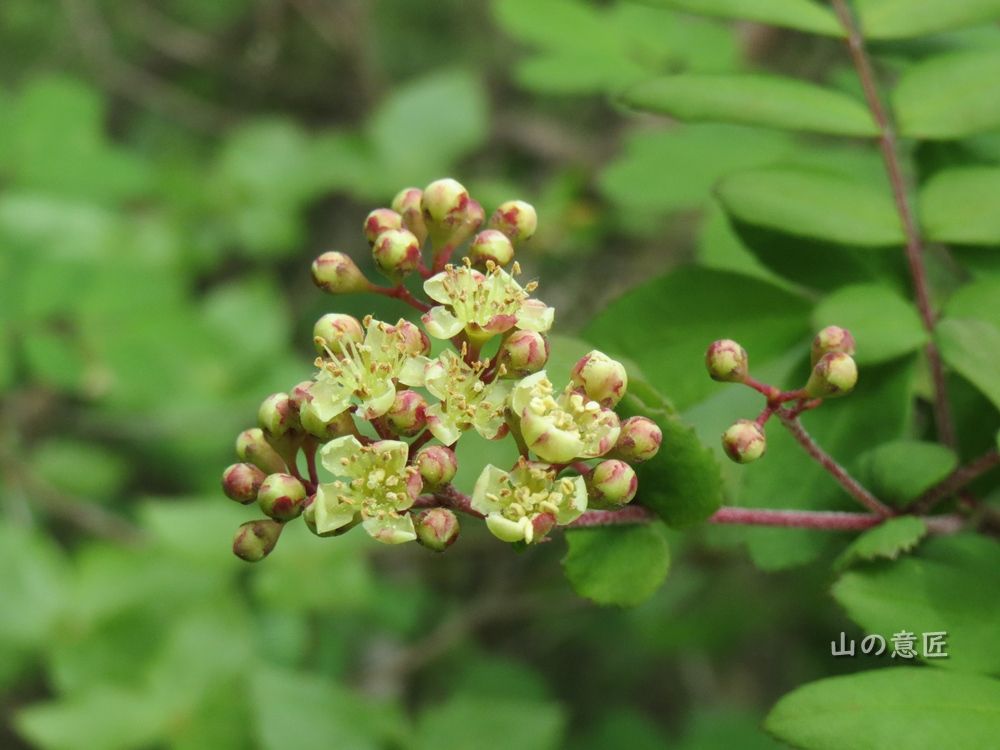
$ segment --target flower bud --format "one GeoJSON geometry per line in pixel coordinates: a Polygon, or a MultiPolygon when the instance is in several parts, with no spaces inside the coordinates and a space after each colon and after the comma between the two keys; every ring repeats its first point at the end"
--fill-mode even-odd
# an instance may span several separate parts
{"type": "Polygon", "coordinates": [[[741,383],[746,380],[748,373],[748,355],[744,348],[735,341],[728,339],[714,341],[708,348],[705,357],[706,367],[711,378],[716,381],[741,383]]]}
{"type": "Polygon", "coordinates": [[[306,401],[300,406],[299,419],[302,427],[308,434],[323,440],[328,440],[350,434],[355,434],[356,430],[354,420],[349,410],[345,410],[325,423],[318,415],[311,401],[306,401]]]}
{"type": "Polygon", "coordinates": [[[364,331],[359,321],[350,315],[339,313],[327,313],[317,320],[313,329],[313,340],[318,353],[322,355],[328,349],[335,355],[340,353],[339,341],[345,342],[362,343],[364,336],[364,331]]]}
{"type": "Polygon", "coordinates": [[[340,252],[325,252],[314,260],[312,267],[312,277],[314,282],[318,287],[331,294],[342,294],[364,292],[371,289],[372,285],[350,257],[340,252]]]}
{"type": "Polygon", "coordinates": [[[414,459],[414,464],[418,470],[425,486],[429,488],[440,487],[449,483],[454,479],[458,468],[457,459],[453,450],[442,445],[431,445],[420,449],[414,459]]]}
{"type": "Polygon", "coordinates": [[[247,562],[258,562],[268,555],[276,545],[284,525],[271,519],[263,519],[244,523],[238,528],[233,540],[233,554],[247,562]]]}
{"type": "Polygon", "coordinates": [[[751,420],[740,419],[723,433],[722,439],[723,447],[729,458],[738,463],[744,464],[755,461],[763,455],[766,449],[766,437],[763,428],[751,420]]]}
{"type": "Polygon", "coordinates": [[[575,365],[571,373],[571,381],[578,387],[582,387],[589,398],[599,402],[604,408],[613,408],[625,394],[627,387],[627,375],[624,365],[595,349],[582,357],[575,365]]]}
{"type": "Polygon", "coordinates": [[[382,273],[391,279],[395,280],[413,272],[418,268],[421,260],[420,242],[410,231],[403,229],[386,230],[377,237],[373,246],[373,257],[376,265],[382,273]]]}
{"type": "Polygon", "coordinates": [[[378,208],[369,213],[365,220],[363,227],[363,232],[370,246],[374,244],[377,238],[383,233],[389,230],[398,230],[403,228],[403,220],[401,215],[394,210],[386,208],[378,208]]]}
{"type": "Polygon", "coordinates": [[[223,490],[227,497],[242,504],[248,504],[254,502],[257,498],[259,488],[266,476],[262,470],[250,463],[238,463],[230,466],[225,470],[222,479],[223,490]]]}
{"type": "Polygon", "coordinates": [[[841,352],[829,352],[821,357],[813,369],[805,388],[806,393],[812,398],[827,398],[845,395],[855,387],[858,377],[857,365],[851,355],[841,352]]]}
{"type": "Polygon", "coordinates": [[[432,182],[424,189],[421,199],[422,214],[426,223],[438,227],[455,228],[464,221],[466,212],[470,198],[467,190],[462,184],[451,178],[444,178],[432,182]]]}
{"type": "Polygon", "coordinates": [[[258,411],[258,422],[265,436],[269,440],[282,437],[290,432],[297,430],[299,426],[298,411],[295,403],[287,393],[276,393],[267,397],[262,403],[258,411]]]}
{"type": "Polygon", "coordinates": [[[528,330],[516,330],[508,337],[503,340],[498,353],[498,363],[504,367],[504,378],[520,378],[534,373],[544,368],[549,356],[549,344],[546,338],[540,333],[528,330]]]}
{"type": "Polygon", "coordinates": [[[397,333],[401,336],[405,353],[412,355],[425,355],[429,353],[431,347],[430,340],[426,333],[417,325],[404,319],[400,319],[397,324],[389,328],[390,332],[397,333]]]}
{"type": "Polygon", "coordinates": [[[585,478],[589,496],[592,501],[598,504],[604,504],[614,506],[621,506],[626,504],[634,498],[638,487],[638,479],[634,470],[630,465],[621,460],[613,459],[603,461],[596,466],[585,478]]]}
{"type": "Polygon", "coordinates": [[[257,500],[264,513],[275,520],[282,521],[289,521],[300,515],[303,510],[307,492],[302,483],[290,474],[279,473],[266,476],[258,491],[257,500]]]}
{"type": "Polygon", "coordinates": [[[828,326],[820,331],[812,341],[811,352],[811,364],[814,368],[825,353],[839,352],[854,356],[856,350],[854,337],[848,330],[838,326],[828,326]]]}
{"type": "Polygon", "coordinates": [[[479,232],[474,238],[469,248],[468,254],[472,263],[484,267],[489,260],[500,266],[504,266],[510,263],[514,257],[514,250],[510,240],[507,236],[498,230],[488,229],[479,232]]]}
{"type": "Polygon", "coordinates": [[[414,436],[425,427],[427,420],[425,411],[428,403],[418,392],[411,390],[402,390],[397,392],[394,402],[385,415],[387,422],[401,436],[414,436]]]}
{"type": "Polygon", "coordinates": [[[392,201],[392,209],[402,216],[403,227],[413,233],[421,244],[427,239],[427,228],[424,220],[421,206],[422,202],[423,191],[418,188],[406,188],[398,193],[392,201]]]}
{"type": "Polygon", "coordinates": [[[615,456],[631,463],[643,462],[654,457],[659,450],[662,440],[662,432],[658,425],[649,418],[640,416],[634,416],[622,422],[621,431],[613,452],[615,456]]]}
{"type": "Polygon", "coordinates": [[[534,207],[529,203],[519,200],[511,200],[500,205],[490,218],[488,227],[499,230],[514,242],[529,240],[534,234],[537,228],[537,214],[534,207]]]}
{"type": "Polygon", "coordinates": [[[441,552],[456,541],[459,534],[460,528],[459,520],[454,512],[445,508],[431,508],[412,514],[413,520],[418,542],[422,545],[437,552],[441,552]]]}
{"type": "Polygon", "coordinates": [[[269,443],[260,428],[252,428],[243,431],[236,439],[236,453],[242,461],[252,463],[267,474],[285,471],[286,467],[285,462],[269,443]]]}

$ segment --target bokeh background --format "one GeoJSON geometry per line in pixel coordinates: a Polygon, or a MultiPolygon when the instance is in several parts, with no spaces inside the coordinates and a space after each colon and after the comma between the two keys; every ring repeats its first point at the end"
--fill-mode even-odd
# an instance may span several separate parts
{"type": "MultiPolygon", "coordinates": [[[[598,608],[574,595],[561,571],[562,539],[518,555],[471,523],[456,546],[440,557],[418,547],[383,549],[361,534],[315,540],[298,524],[265,563],[250,567],[230,555],[230,534],[246,516],[219,492],[219,474],[233,459],[233,437],[252,422],[261,398],[311,374],[311,324],[324,311],[405,315],[393,300],[325,297],[311,286],[308,263],[322,250],[341,249],[367,264],[361,221],[400,189],[446,175],[461,179],[488,209],[514,196],[536,204],[541,229],[519,258],[557,312],[557,329],[570,335],[620,292],[685,261],[768,275],[738,243],[711,202],[711,185],[720,172],[764,162],[797,147],[787,136],[731,126],[680,127],[664,119],[635,115],[616,104],[616,94],[633,81],[669,71],[790,70],[800,77],[849,81],[838,44],[746,24],[716,23],[622,1],[455,0],[3,0],[0,9],[0,738],[2,748],[478,748],[759,748],[775,746],[757,727],[768,706],[796,685],[849,667],[830,659],[829,643],[847,623],[825,594],[831,575],[826,566],[760,573],[724,533],[672,534],[673,568],[659,593],[637,609],[598,608]]],[[[838,149],[825,156],[877,173],[877,155],[838,149]]]]}

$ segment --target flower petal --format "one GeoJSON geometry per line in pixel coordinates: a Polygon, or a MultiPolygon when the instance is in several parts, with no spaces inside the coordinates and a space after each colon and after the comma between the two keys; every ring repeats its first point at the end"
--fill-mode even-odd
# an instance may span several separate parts
{"type": "Polygon", "coordinates": [[[536,394],[536,390],[539,385],[543,383],[548,383],[549,390],[551,390],[551,383],[549,383],[545,369],[519,380],[514,386],[511,398],[511,407],[515,414],[520,416],[531,400],[536,394]]]}
{"type": "Polygon", "coordinates": [[[534,299],[526,299],[517,314],[517,327],[521,329],[542,332],[548,331],[552,326],[554,318],[554,308],[548,306],[540,300],[534,299]]]}
{"type": "Polygon", "coordinates": [[[338,495],[342,493],[331,484],[320,484],[317,488],[314,503],[314,519],[317,532],[323,534],[343,527],[349,524],[354,520],[357,513],[355,507],[339,500],[338,495]]]}
{"type": "Polygon", "coordinates": [[[434,404],[426,409],[427,425],[432,434],[436,438],[445,446],[449,446],[455,443],[461,435],[461,430],[455,419],[448,413],[443,410],[440,404],[434,404]]]}
{"type": "Polygon", "coordinates": [[[391,408],[396,396],[395,385],[388,379],[378,379],[368,384],[372,392],[369,398],[360,399],[359,414],[363,419],[370,420],[383,415],[391,408]]]}
{"type": "Polygon", "coordinates": [[[325,444],[320,451],[321,461],[323,467],[336,476],[351,476],[343,463],[343,459],[351,459],[362,453],[362,444],[352,435],[346,435],[335,439],[325,444]]]}
{"type": "Polygon", "coordinates": [[[378,465],[390,475],[396,475],[403,471],[408,457],[409,447],[407,443],[395,440],[380,440],[370,446],[371,450],[380,460],[378,465]],[[386,455],[389,459],[383,459],[386,455]]]}
{"type": "Polygon", "coordinates": [[[395,517],[387,516],[383,518],[369,518],[364,520],[362,525],[369,534],[377,541],[388,544],[398,544],[416,540],[416,534],[412,519],[409,514],[395,517]]]}
{"type": "Polygon", "coordinates": [[[338,416],[349,408],[354,384],[336,378],[324,370],[310,388],[311,404],[316,415],[322,422],[328,422],[338,416]]]}
{"type": "Polygon", "coordinates": [[[398,378],[399,382],[407,386],[414,387],[422,387],[425,383],[425,376],[427,368],[431,361],[427,357],[421,356],[414,356],[405,360],[399,372],[398,378]]]}
{"type": "Polygon", "coordinates": [[[559,525],[564,525],[570,523],[575,520],[586,510],[588,502],[588,497],[585,482],[582,476],[577,476],[568,479],[573,483],[573,492],[559,504],[559,511],[556,516],[559,525]]]}
{"type": "Polygon", "coordinates": [[[583,447],[579,432],[575,429],[568,430],[560,429],[549,416],[536,414],[530,407],[523,411],[521,422],[521,431],[528,446],[543,460],[552,463],[567,463],[578,457],[583,447]]]}
{"type": "Polygon", "coordinates": [[[425,280],[423,287],[426,294],[433,300],[442,304],[446,304],[450,303],[451,299],[444,282],[448,275],[446,272],[441,272],[425,280]]]}
{"type": "Polygon", "coordinates": [[[513,521],[504,517],[498,513],[490,513],[486,519],[486,525],[493,535],[505,542],[514,542],[521,541],[526,539],[526,534],[530,533],[531,524],[527,517],[523,518],[518,521],[513,521]]]}
{"type": "Polygon", "coordinates": [[[463,322],[444,306],[435,306],[422,315],[421,319],[428,334],[438,339],[449,339],[458,334],[464,327],[463,322]]]}
{"type": "Polygon", "coordinates": [[[475,484],[470,502],[472,508],[484,514],[499,512],[500,506],[496,500],[488,496],[496,497],[502,488],[508,473],[489,463],[481,473],[475,484]]]}

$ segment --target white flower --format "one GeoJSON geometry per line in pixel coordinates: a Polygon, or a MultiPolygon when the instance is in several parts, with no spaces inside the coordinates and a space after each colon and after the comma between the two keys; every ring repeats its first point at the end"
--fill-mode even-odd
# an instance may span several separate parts
{"type": "Polygon", "coordinates": [[[450,350],[444,352],[426,367],[425,384],[428,391],[441,401],[425,409],[427,425],[433,435],[444,445],[452,445],[464,430],[473,429],[488,440],[502,437],[506,430],[505,413],[509,395],[513,386],[512,382],[500,380],[489,383],[482,382],[481,375],[486,363],[479,363],[474,367],[469,365],[456,353],[450,350]]]}

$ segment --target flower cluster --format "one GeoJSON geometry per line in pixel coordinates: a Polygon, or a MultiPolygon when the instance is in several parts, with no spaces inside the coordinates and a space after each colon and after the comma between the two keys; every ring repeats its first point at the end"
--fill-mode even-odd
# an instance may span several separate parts
{"type": "Polygon", "coordinates": [[[325,252],[311,264],[314,283],[331,294],[370,293],[393,297],[415,309],[419,323],[402,318],[394,323],[332,312],[321,317],[312,329],[317,355],[313,378],[265,399],[258,412],[258,426],[244,431],[237,439],[238,462],[223,473],[224,493],[242,504],[256,503],[267,517],[242,524],[233,541],[235,555],[256,562],[272,551],[285,525],[302,515],[307,527],[318,536],[337,536],[359,525],[376,541],[392,544],[414,541],[439,552],[452,544],[460,531],[456,511],[484,519],[489,530],[502,541],[526,544],[541,542],[554,527],[571,524],[590,508],[610,510],[632,501],[639,487],[633,464],[653,458],[663,437],[654,421],[640,416],[622,420],[614,410],[626,393],[628,379],[624,365],[595,350],[580,359],[557,388],[546,369],[554,310],[533,296],[537,283],[520,283],[514,247],[532,237],[538,221],[533,207],[522,201],[507,201],[489,217],[456,180],[440,179],[425,187],[401,190],[390,207],[373,210],[362,224],[375,267],[390,281],[386,286],[374,284],[346,253],[325,252]],[[458,469],[455,444],[471,432],[489,440],[513,439],[521,455],[509,469],[484,465],[470,498],[452,484],[458,469]],[[456,263],[451,258],[462,247],[466,254],[456,263]]]}
{"type": "Polygon", "coordinates": [[[813,338],[810,355],[811,373],[804,387],[786,391],[760,382],[750,376],[747,351],[739,344],[731,339],[716,340],[709,346],[705,357],[706,367],[711,378],[718,381],[744,384],[761,393],[768,403],[755,420],[739,419],[722,434],[723,449],[729,458],[738,463],[750,463],[760,458],[766,451],[765,423],[776,414],[781,420],[795,420],[801,413],[820,406],[825,399],[846,395],[851,392],[857,383],[858,371],[853,355],[855,351],[855,341],[850,332],[838,326],[827,326],[813,338]]]}

